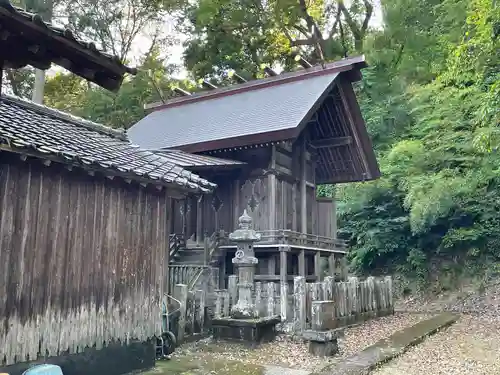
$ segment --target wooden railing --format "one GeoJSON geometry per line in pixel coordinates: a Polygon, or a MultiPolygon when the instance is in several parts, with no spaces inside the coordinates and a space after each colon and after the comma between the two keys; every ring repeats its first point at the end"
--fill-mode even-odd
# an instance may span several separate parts
{"type": "MultiPolygon", "coordinates": [[[[184,284],[188,286],[188,290],[192,290],[203,273],[209,267],[205,265],[200,265],[181,264],[177,265],[169,265],[169,282],[168,284],[170,288],[177,284],[184,284]]],[[[169,292],[173,292],[170,289],[169,292]]]]}
{"type": "MultiPolygon", "coordinates": [[[[346,251],[347,245],[345,241],[338,239],[311,234],[307,234],[290,230],[266,230],[257,232],[261,235],[261,240],[255,244],[258,245],[287,245],[301,247],[307,247],[328,250],[346,251]]],[[[229,239],[225,237],[224,245],[231,245],[229,239]]]]}
{"type": "Polygon", "coordinates": [[[205,264],[209,264],[214,261],[217,256],[220,245],[224,243],[225,239],[227,239],[227,234],[223,230],[214,232],[211,236],[205,235],[204,245],[205,257],[205,264]]]}
{"type": "Polygon", "coordinates": [[[171,260],[179,250],[186,247],[185,240],[184,236],[181,234],[170,234],[169,237],[169,255],[171,260]]]}

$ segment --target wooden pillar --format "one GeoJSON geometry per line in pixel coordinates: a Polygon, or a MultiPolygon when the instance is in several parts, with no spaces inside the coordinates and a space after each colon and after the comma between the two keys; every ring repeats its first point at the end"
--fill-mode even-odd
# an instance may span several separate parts
{"type": "Polygon", "coordinates": [[[295,181],[292,186],[292,193],[291,191],[292,197],[291,199],[292,203],[292,228],[290,228],[294,231],[298,231],[297,222],[297,184],[295,181]]]}
{"type": "Polygon", "coordinates": [[[298,255],[298,260],[299,276],[303,276],[303,277],[307,276],[306,273],[306,267],[305,250],[301,250],[299,254],[298,255]]]}
{"type": "Polygon", "coordinates": [[[183,207],[182,232],[183,235],[186,241],[188,240],[187,233],[187,228],[188,222],[187,224],[188,218],[188,212],[187,214],[188,208],[188,198],[186,197],[182,202],[183,207]]]}
{"type": "Polygon", "coordinates": [[[271,173],[267,175],[268,180],[269,198],[269,202],[268,206],[269,210],[269,230],[276,230],[277,219],[276,215],[277,199],[276,192],[277,194],[277,181],[275,173],[276,163],[276,146],[272,144],[271,149],[271,156],[270,165],[271,173]]]}
{"type": "Polygon", "coordinates": [[[242,208],[240,213],[240,181],[239,179],[234,181],[233,190],[234,190],[233,197],[234,209],[233,214],[234,216],[232,221],[233,225],[236,225],[232,228],[231,228],[226,229],[230,232],[231,232],[236,229],[237,229],[237,225],[239,217],[240,217],[243,212],[242,208]]]}
{"type": "Polygon", "coordinates": [[[3,58],[2,60],[0,57],[0,95],[2,92],[3,74],[4,64],[3,58]]]}
{"type": "Polygon", "coordinates": [[[343,254],[340,259],[340,268],[341,278],[342,280],[346,280],[348,275],[348,268],[346,254],[343,254]]]}
{"type": "Polygon", "coordinates": [[[307,205],[306,182],[307,171],[306,154],[306,145],[305,138],[303,138],[300,156],[300,168],[301,172],[300,179],[300,198],[301,210],[300,231],[305,234],[307,231],[307,205]]]}
{"type": "Polygon", "coordinates": [[[272,253],[268,259],[268,274],[271,275],[275,275],[276,273],[276,256],[273,254],[272,253]]]}
{"type": "Polygon", "coordinates": [[[332,207],[332,226],[331,231],[333,238],[337,239],[337,212],[336,193],[334,197],[333,196],[332,207]]]}
{"type": "Polygon", "coordinates": [[[203,212],[202,208],[203,204],[202,203],[203,196],[201,194],[201,196],[197,198],[196,219],[196,241],[199,247],[204,240],[203,236],[202,219],[203,212]]]}
{"type": "Polygon", "coordinates": [[[331,253],[328,258],[328,268],[329,274],[331,277],[335,277],[335,254],[333,253],[331,253]]]}
{"type": "Polygon", "coordinates": [[[287,252],[286,248],[281,248],[280,251],[280,282],[282,283],[286,283],[288,274],[287,271],[287,256],[288,250],[287,252]]]}
{"type": "Polygon", "coordinates": [[[314,272],[316,277],[316,281],[319,282],[322,280],[321,260],[321,254],[319,251],[314,254],[314,272]]]}
{"type": "Polygon", "coordinates": [[[222,258],[222,264],[220,265],[219,272],[219,285],[220,289],[225,289],[226,268],[226,262],[227,254],[225,250],[220,250],[222,253],[221,260],[222,258]]]}

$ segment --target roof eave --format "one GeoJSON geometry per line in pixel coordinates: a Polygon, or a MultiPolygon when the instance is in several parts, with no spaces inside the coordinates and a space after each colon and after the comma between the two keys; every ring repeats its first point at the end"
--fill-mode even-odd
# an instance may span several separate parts
{"type": "Polygon", "coordinates": [[[237,137],[201,142],[179,146],[172,146],[172,149],[178,149],[187,152],[193,153],[217,150],[221,149],[236,148],[259,144],[270,144],[274,142],[279,142],[296,138],[297,134],[297,127],[295,126],[290,128],[282,130],[253,134],[237,137]]]}
{"type": "Polygon", "coordinates": [[[207,181],[204,185],[189,181],[189,185],[174,181],[166,181],[162,179],[155,179],[133,173],[122,172],[115,169],[107,168],[98,165],[88,164],[82,162],[78,162],[78,159],[70,159],[42,153],[30,148],[26,147],[21,148],[0,143],[0,152],[6,152],[18,154],[65,165],[82,169],[91,174],[96,172],[101,173],[105,176],[111,179],[117,177],[126,180],[130,180],[142,184],[149,184],[155,186],[159,186],[180,191],[184,191],[187,193],[211,193],[216,189],[217,185],[200,178],[201,181],[207,181]]]}
{"type": "MultiPolygon", "coordinates": [[[[0,7],[0,17],[9,20],[23,30],[23,37],[35,40],[39,42],[49,38],[57,43],[57,48],[67,52],[58,57],[53,57],[47,60],[63,67],[70,71],[111,91],[115,91],[119,89],[126,73],[133,74],[137,73],[136,69],[128,67],[121,63],[118,58],[105,55],[97,50],[90,43],[87,48],[80,44],[77,40],[61,36],[47,26],[43,21],[37,22],[28,19],[19,13],[18,10],[9,3],[10,7],[5,5],[0,7]],[[91,77],[83,67],[99,68],[99,74],[91,74],[91,77]],[[70,58],[70,55],[74,55],[74,59],[70,58]]],[[[31,64],[33,62],[27,61],[23,65],[31,64]]]]}

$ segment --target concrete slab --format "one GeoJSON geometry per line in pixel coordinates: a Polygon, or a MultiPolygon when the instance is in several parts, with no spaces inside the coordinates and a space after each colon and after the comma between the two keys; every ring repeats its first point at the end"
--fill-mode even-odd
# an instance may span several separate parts
{"type": "Polygon", "coordinates": [[[360,352],[334,365],[326,367],[318,373],[322,375],[367,375],[377,366],[405,352],[408,348],[417,344],[427,337],[448,326],[456,322],[459,316],[451,313],[443,313],[428,319],[420,322],[412,326],[399,331],[387,338],[379,341],[373,345],[366,348],[360,352]]]}

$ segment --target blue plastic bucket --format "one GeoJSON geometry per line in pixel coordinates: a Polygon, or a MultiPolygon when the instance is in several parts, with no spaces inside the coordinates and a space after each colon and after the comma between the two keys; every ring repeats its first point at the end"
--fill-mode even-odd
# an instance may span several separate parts
{"type": "Polygon", "coordinates": [[[63,373],[60,367],[56,365],[48,364],[41,364],[43,365],[38,365],[31,368],[27,370],[22,374],[24,375],[63,375],[63,373]]]}

